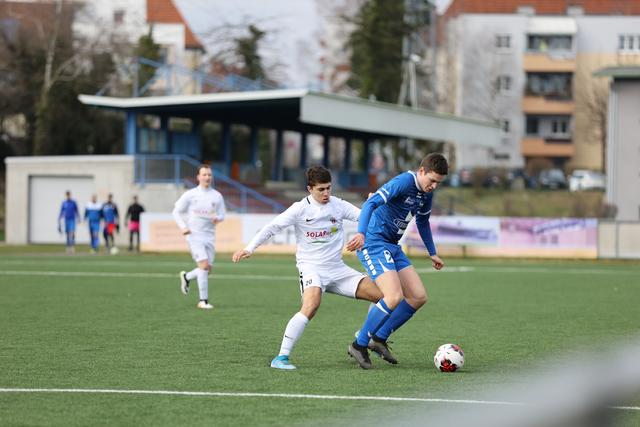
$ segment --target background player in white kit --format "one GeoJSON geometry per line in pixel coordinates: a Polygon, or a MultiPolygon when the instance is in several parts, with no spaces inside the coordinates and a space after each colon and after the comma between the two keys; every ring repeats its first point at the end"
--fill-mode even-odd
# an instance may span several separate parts
{"type": "Polygon", "coordinates": [[[213,308],[208,299],[208,275],[215,256],[215,235],[216,225],[224,220],[226,210],[222,195],[210,186],[213,180],[211,167],[207,165],[200,165],[197,174],[198,186],[184,193],[175,204],[172,214],[177,224],[186,238],[197,267],[190,272],[180,271],[181,292],[186,296],[189,291],[189,281],[197,279],[200,300],[196,308],[209,309],[213,308]],[[186,223],[184,219],[185,213],[187,217],[186,223]]]}
{"type": "Polygon", "coordinates": [[[361,210],[346,201],[331,196],[331,173],[323,166],[313,166],[306,171],[308,196],[292,205],[259,231],[245,248],[234,253],[232,259],[234,263],[251,256],[255,249],[288,226],[294,226],[297,244],[296,259],[300,277],[300,289],[302,296],[302,307],[290,320],[286,327],[279,354],[271,363],[271,368],[282,369],[296,369],[289,361],[289,355],[310,319],[314,316],[321,302],[322,292],[328,292],[353,298],[377,302],[382,296],[381,292],[367,276],[346,265],[341,258],[344,244],[343,220],[358,221],[361,210]]]}

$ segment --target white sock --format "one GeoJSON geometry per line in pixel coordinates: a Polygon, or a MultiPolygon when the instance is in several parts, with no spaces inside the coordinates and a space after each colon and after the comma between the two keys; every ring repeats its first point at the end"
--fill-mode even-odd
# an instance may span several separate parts
{"type": "Polygon", "coordinates": [[[281,356],[289,356],[294,346],[302,334],[309,320],[304,314],[297,312],[289,321],[286,327],[281,346],[279,354],[281,356]]]}
{"type": "Polygon", "coordinates": [[[198,287],[199,289],[199,296],[200,300],[208,300],[208,271],[203,269],[196,269],[198,287]]]}
{"type": "Polygon", "coordinates": [[[188,281],[195,279],[199,270],[199,268],[196,268],[186,273],[186,277],[188,281]]]}

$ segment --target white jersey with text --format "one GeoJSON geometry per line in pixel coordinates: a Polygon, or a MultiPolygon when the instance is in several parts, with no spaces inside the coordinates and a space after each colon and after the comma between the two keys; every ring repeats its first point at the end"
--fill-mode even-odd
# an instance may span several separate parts
{"type": "Polygon", "coordinates": [[[215,237],[215,224],[212,223],[212,218],[216,217],[219,220],[223,220],[226,212],[224,200],[220,192],[212,188],[208,188],[204,189],[199,186],[185,192],[176,203],[172,213],[175,220],[180,229],[189,229],[191,233],[188,236],[188,240],[211,242],[215,237]],[[184,218],[185,213],[187,218],[184,218]]]}
{"type": "Polygon", "coordinates": [[[259,231],[250,242],[245,249],[251,253],[259,246],[266,242],[273,236],[289,226],[293,226],[295,231],[297,245],[296,260],[298,264],[310,264],[322,266],[333,263],[342,263],[342,253],[344,242],[343,220],[358,221],[360,209],[345,201],[336,197],[330,197],[329,202],[325,204],[319,203],[310,195],[295,203],[259,231]]]}

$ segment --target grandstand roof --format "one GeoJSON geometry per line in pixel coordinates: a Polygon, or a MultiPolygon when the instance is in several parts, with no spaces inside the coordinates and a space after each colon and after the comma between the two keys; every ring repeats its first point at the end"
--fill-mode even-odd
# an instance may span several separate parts
{"type": "Polygon", "coordinates": [[[375,101],[343,96],[318,93],[305,90],[269,90],[264,91],[130,98],[120,98],[86,95],[80,95],[79,99],[83,104],[104,108],[148,114],[182,117],[204,120],[221,121],[324,135],[347,136],[355,138],[402,137],[495,147],[499,142],[499,126],[493,123],[375,101]]]}
{"type": "Polygon", "coordinates": [[[147,23],[158,23],[183,24],[185,28],[185,48],[205,50],[203,46],[193,33],[188,24],[174,4],[172,0],[146,0],[147,16],[147,23]]]}

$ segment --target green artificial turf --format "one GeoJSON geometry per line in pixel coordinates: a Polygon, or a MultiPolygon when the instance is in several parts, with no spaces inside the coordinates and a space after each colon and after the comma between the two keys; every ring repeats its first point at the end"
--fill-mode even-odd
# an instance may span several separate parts
{"type": "MultiPolygon", "coordinates": [[[[346,355],[346,348],[364,319],[369,303],[328,295],[290,357],[298,369],[289,373],[268,368],[269,361],[277,354],[285,325],[300,306],[294,256],[255,256],[238,264],[231,263],[229,254],[217,254],[209,289],[214,311],[196,310],[196,286],[186,298],[179,293],[178,271],[194,268],[188,254],[91,256],[80,253],[72,257],[35,249],[16,251],[4,246],[0,251],[0,388],[90,389],[363,396],[417,397],[439,399],[479,398],[543,361],[572,356],[638,335],[640,289],[640,263],[626,263],[490,260],[448,260],[444,272],[434,273],[425,259],[414,260],[429,292],[429,303],[392,337],[392,348],[401,363],[394,367],[374,357],[375,370],[363,371],[346,355]],[[436,347],[449,341],[460,345],[467,355],[463,370],[449,375],[435,370],[432,359],[436,347]]],[[[0,425],[348,425],[353,418],[373,423],[378,415],[440,408],[448,403],[295,398],[290,396],[205,396],[137,394],[0,392],[0,425]]],[[[616,414],[622,423],[640,424],[640,410],[616,414]]],[[[357,259],[348,258],[348,263],[358,268],[357,259]]],[[[626,403],[638,406],[638,396],[626,403]]]]}

